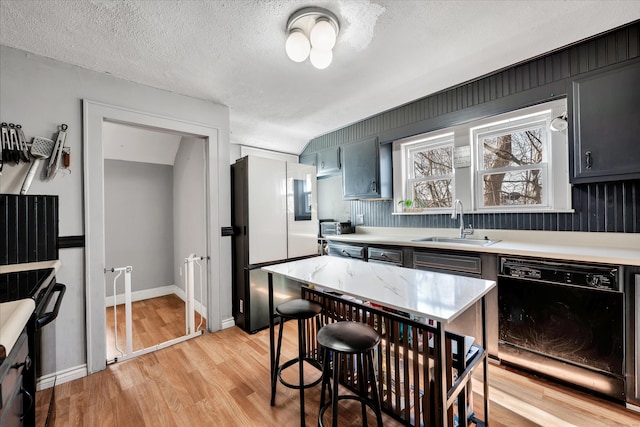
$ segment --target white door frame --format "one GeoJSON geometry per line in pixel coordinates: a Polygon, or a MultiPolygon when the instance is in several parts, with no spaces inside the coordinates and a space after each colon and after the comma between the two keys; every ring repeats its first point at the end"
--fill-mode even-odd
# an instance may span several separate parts
{"type": "Polygon", "coordinates": [[[86,328],[87,370],[89,374],[105,369],[106,359],[105,273],[104,180],[104,167],[102,129],[102,123],[108,121],[188,135],[205,139],[206,164],[207,248],[209,259],[206,269],[208,287],[207,294],[207,330],[214,331],[221,329],[220,308],[221,267],[220,262],[220,234],[215,232],[220,229],[219,209],[220,203],[218,169],[220,165],[220,144],[218,129],[200,124],[83,99],[84,194],[85,250],[86,328]]]}

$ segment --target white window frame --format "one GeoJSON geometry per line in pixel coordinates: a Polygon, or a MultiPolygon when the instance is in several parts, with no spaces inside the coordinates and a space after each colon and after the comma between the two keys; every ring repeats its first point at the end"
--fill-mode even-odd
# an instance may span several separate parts
{"type": "Polygon", "coordinates": [[[549,128],[551,110],[547,110],[537,114],[504,121],[471,129],[471,138],[477,160],[474,164],[475,183],[474,188],[475,205],[478,211],[491,211],[509,209],[519,210],[524,209],[548,209],[553,188],[549,188],[548,183],[553,181],[549,179],[549,142],[551,138],[549,128]],[[540,164],[531,164],[523,166],[510,166],[494,169],[484,169],[483,162],[483,147],[481,142],[484,138],[503,135],[512,132],[523,131],[533,128],[542,128],[542,158],[540,164]],[[510,205],[484,206],[484,196],[483,179],[485,175],[504,172],[513,172],[521,170],[531,170],[540,168],[543,192],[541,203],[537,205],[510,205]]]}
{"type": "Polygon", "coordinates": [[[563,212],[570,211],[570,186],[568,172],[568,150],[567,131],[555,132],[550,131],[550,124],[554,117],[561,116],[566,110],[566,98],[518,110],[473,123],[469,130],[469,136],[472,149],[472,179],[473,197],[472,204],[474,212],[563,212]],[[541,163],[520,168],[514,167],[493,170],[483,169],[482,148],[480,141],[483,137],[504,134],[512,131],[523,130],[534,127],[542,127],[544,132],[543,145],[543,154],[541,163]],[[543,198],[540,205],[512,205],[484,206],[483,184],[482,177],[487,173],[506,172],[519,169],[542,169],[543,198]]]}
{"type": "MultiPolygon", "coordinates": [[[[461,199],[465,208],[465,213],[518,212],[574,212],[571,208],[571,186],[569,181],[568,143],[567,130],[556,132],[550,132],[550,121],[567,111],[567,100],[564,98],[475,121],[394,141],[393,150],[394,214],[404,214],[398,203],[408,197],[410,179],[409,168],[412,164],[409,153],[422,145],[435,145],[444,143],[447,139],[453,141],[454,157],[454,170],[451,189],[453,199],[461,199]],[[478,167],[482,166],[477,136],[497,132],[501,129],[517,128],[525,125],[526,122],[543,122],[546,133],[546,145],[541,166],[547,175],[542,182],[544,189],[544,202],[540,205],[521,205],[483,206],[482,181],[478,167]],[[465,160],[463,147],[468,147],[471,152],[471,161],[465,160]]],[[[424,208],[419,214],[440,214],[444,212],[450,212],[452,208],[424,208]]]]}
{"type": "MultiPolygon", "coordinates": [[[[413,169],[415,153],[428,149],[432,149],[450,146],[453,154],[455,148],[454,143],[454,132],[447,132],[437,131],[398,141],[393,145],[400,148],[402,160],[400,167],[402,184],[402,191],[393,198],[398,211],[403,211],[398,205],[402,199],[412,198],[410,192],[413,187],[412,184],[416,182],[431,181],[446,179],[451,179],[452,204],[455,199],[455,171],[452,163],[452,170],[451,174],[439,175],[433,175],[426,178],[416,178],[413,169]]],[[[453,206],[441,208],[422,208],[422,212],[436,212],[449,211],[453,206]]]]}

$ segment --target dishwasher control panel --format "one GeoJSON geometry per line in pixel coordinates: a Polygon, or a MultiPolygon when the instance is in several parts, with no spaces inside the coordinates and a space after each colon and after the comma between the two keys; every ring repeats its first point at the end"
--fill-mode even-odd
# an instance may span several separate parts
{"type": "Polygon", "coordinates": [[[613,291],[621,291],[620,280],[621,268],[617,266],[582,264],[571,262],[554,261],[538,259],[503,257],[500,260],[500,276],[507,277],[536,280],[552,283],[578,286],[613,291]]]}

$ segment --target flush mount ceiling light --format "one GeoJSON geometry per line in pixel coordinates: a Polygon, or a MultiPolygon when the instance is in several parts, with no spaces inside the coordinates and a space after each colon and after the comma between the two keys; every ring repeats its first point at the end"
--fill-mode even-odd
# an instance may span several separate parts
{"type": "Polygon", "coordinates": [[[550,127],[551,130],[556,132],[565,130],[568,126],[568,119],[567,114],[566,112],[559,116],[551,120],[550,127]]]}
{"type": "Polygon", "coordinates": [[[332,49],[335,45],[339,29],[339,24],[336,16],[331,12],[325,9],[316,7],[308,7],[296,11],[289,19],[287,23],[286,30],[288,35],[285,46],[287,54],[292,61],[297,62],[302,62],[309,58],[313,66],[319,69],[327,68],[331,64],[333,57],[332,49]]]}

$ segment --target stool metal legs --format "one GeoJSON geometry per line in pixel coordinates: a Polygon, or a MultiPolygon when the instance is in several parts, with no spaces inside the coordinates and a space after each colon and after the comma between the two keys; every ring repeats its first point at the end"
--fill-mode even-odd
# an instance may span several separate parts
{"type": "Polygon", "coordinates": [[[358,380],[360,392],[360,396],[348,395],[339,396],[338,392],[339,380],[342,364],[342,353],[336,352],[324,347],[323,352],[323,368],[319,415],[318,422],[318,427],[324,427],[323,415],[330,405],[332,409],[332,427],[337,427],[338,423],[338,404],[339,400],[358,400],[361,404],[362,410],[363,426],[368,426],[366,411],[367,406],[374,410],[376,417],[377,425],[382,426],[381,402],[379,396],[372,355],[373,351],[370,351],[356,355],[357,360],[358,380]],[[325,390],[329,391],[329,402],[325,404],[325,390]],[[368,388],[370,384],[371,389],[372,399],[368,399],[368,388]],[[331,371],[330,366],[331,352],[333,360],[333,370],[331,371]],[[366,362],[368,378],[365,378],[364,366],[366,362]]]}
{"type": "Polygon", "coordinates": [[[298,335],[298,357],[286,362],[281,366],[279,365],[281,352],[284,319],[280,317],[280,322],[278,340],[275,361],[275,368],[271,382],[271,406],[275,405],[276,386],[278,381],[287,387],[300,390],[300,425],[305,427],[305,413],[304,390],[319,384],[323,377],[321,377],[309,384],[304,384],[304,372],[303,365],[305,360],[320,369],[319,363],[305,355],[305,345],[306,341],[305,326],[305,319],[297,319],[298,335]],[[299,379],[299,384],[293,384],[289,383],[282,378],[282,371],[296,363],[298,363],[299,379]]]}

